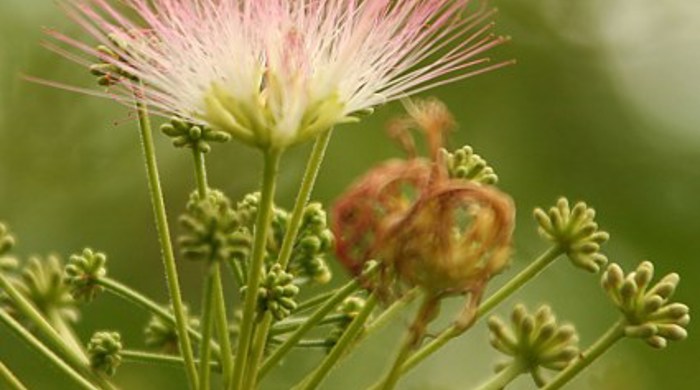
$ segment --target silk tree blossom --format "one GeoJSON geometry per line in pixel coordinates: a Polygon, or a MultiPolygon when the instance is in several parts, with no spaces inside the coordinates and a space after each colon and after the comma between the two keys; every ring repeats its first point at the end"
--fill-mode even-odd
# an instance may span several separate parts
{"type": "Polygon", "coordinates": [[[242,141],[263,148],[282,148],[309,138],[335,125],[355,120],[358,114],[371,111],[375,106],[438,86],[503,66],[509,62],[491,64],[481,54],[508,39],[491,34],[493,10],[475,6],[467,0],[123,0],[116,7],[106,0],[67,0],[61,3],[68,15],[99,42],[99,48],[54,31],[48,33],[60,43],[47,43],[48,47],[73,60],[88,66],[97,58],[112,70],[109,74],[111,87],[105,92],[90,92],[131,105],[135,94],[157,114],[175,116],[226,131],[242,141]]]}

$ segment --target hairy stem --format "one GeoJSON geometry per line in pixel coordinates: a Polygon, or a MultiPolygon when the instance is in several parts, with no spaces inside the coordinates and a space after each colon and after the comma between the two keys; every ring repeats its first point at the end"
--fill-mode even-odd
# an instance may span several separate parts
{"type": "Polygon", "coordinates": [[[150,121],[146,107],[138,96],[136,96],[136,106],[138,115],[141,140],[144,155],[150,194],[161,250],[170,299],[172,305],[178,336],[180,351],[184,358],[189,387],[194,390],[198,388],[198,377],[189,335],[187,328],[187,321],[182,300],[177,270],[165,207],[162,189],[160,182],[150,121]]]}
{"type": "Polygon", "coordinates": [[[581,354],[577,359],[561,372],[549,383],[545,385],[544,390],[555,390],[561,388],[603,354],[613,346],[617,342],[624,337],[624,330],[625,324],[624,320],[620,320],[604,333],[594,344],[581,354]]]}
{"type": "Polygon", "coordinates": [[[28,390],[17,377],[0,361],[0,383],[4,384],[8,389],[15,390],[28,390]]]}
{"type": "Polygon", "coordinates": [[[257,215],[254,234],[253,253],[247,281],[245,298],[238,346],[237,350],[232,383],[235,390],[243,390],[244,375],[248,370],[247,366],[250,354],[250,350],[257,313],[257,294],[264,270],[265,245],[267,241],[276,183],[281,152],[274,150],[265,152],[263,179],[260,202],[257,215]]]}
{"type": "Polygon", "coordinates": [[[24,328],[16,321],[4,310],[0,310],[0,322],[4,323],[9,329],[14,334],[42,355],[53,365],[60,371],[67,375],[70,378],[82,389],[95,390],[100,390],[65,362],[58,356],[24,328]]]}
{"type": "MultiPolygon", "coordinates": [[[[474,323],[500,304],[541,272],[565,251],[558,246],[552,246],[527,267],[518,274],[481,304],[475,314],[474,323]]],[[[404,373],[409,371],[441,348],[455,337],[461,335],[465,329],[456,325],[453,325],[444,330],[434,339],[429,343],[423,346],[406,361],[402,368],[402,372],[404,373]]]]}
{"type": "Polygon", "coordinates": [[[295,389],[307,390],[316,389],[327,376],[354,343],[362,331],[367,320],[377,304],[377,296],[373,293],[367,300],[365,305],[356,318],[350,324],[336,344],[325,358],[320,365],[308,378],[303,380],[300,385],[296,386],[295,389]]]}

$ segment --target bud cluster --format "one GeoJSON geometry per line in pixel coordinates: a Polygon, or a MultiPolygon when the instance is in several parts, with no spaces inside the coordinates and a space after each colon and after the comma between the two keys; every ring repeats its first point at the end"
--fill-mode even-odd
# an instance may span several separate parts
{"type": "Polygon", "coordinates": [[[305,207],[302,223],[296,241],[290,263],[290,271],[297,276],[322,284],[329,282],[332,276],[330,269],[327,264],[325,258],[327,253],[333,249],[334,241],[334,237],[327,224],[327,216],[325,211],[320,203],[311,203],[305,207]]]}
{"type": "Polygon", "coordinates": [[[528,313],[524,305],[517,305],[511,315],[511,327],[507,326],[497,317],[491,317],[488,322],[490,333],[490,343],[497,350],[513,358],[512,360],[498,364],[495,370],[498,372],[516,364],[522,372],[529,372],[539,388],[547,384],[541,368],[559,371],[569,365],[579,354],[577,333],[572,325],[559,325],[549,306],[544,305],[539,308],[534,315],[528,313]]]}
{"type": "Polygon", "coordinates": [[[462,179],[487,185],[495,185],[498,181],[498,177],[492,167],[479,155],[474,153],[473,149],[469,146],[464,146],[451,153],[444,149],[441,149],[442,158],[446,165],[449,178],[462,179]]]}
{"type": "Polygon", "coordinates": [[[94,334],[88,344],[87,348],[91,367],[96,370],[103,372],[109,376],[113,376],[122,361],[121,352],[123,347],[120,334],[116,332],[101,331],[94,334]]]}
{"type": "MultiPolygon", "coordinates": [[[[145,342],[147,347],[160,350],[166,353],[178,353],[178,337],[175,323],[164,319],[160,316],[152,315],[144,330],[145,342]]],[[[199,326],[199,321],[195,317],[189,316],[188,306],[184,306],[185,317],[189,319],[189,327],[197,329],[199,326]]],[[[167,309],[172,315],[172,307],[167,309]]]]}
{"type": "Polygon", "coordinates": [[[675,273],[668,274],[655,284],[651,284],[654,274],[654,265],[648,261],[643,261],[636,270],[626,275],[618,264],[611,264],[603,275],[601,280],[602,286],[615,305],[623,314],[626,322],[625,335],[629,337],[641,338],[654,348],[663,348],[667,345],[667,341],[678,341],[687,338],[687,327],[690,321],[689,308],[683,304],[670,301],[680,281],[679,275],[675,273]]]}
{"type": "Polygon", "coordinates": [[[358,296],[352,296],[345,299],[338,307],[336,311],[343,316],[342,320],[336,324],[328,335],[326,339],[328,343],[327,351],[330,351],[335,344],[336,344],[352,321],[358,316],[366,304],[366,300],[358,296]]]}
{"type": "Polygon", "coordinates": [[[283,270],[280,265],[275,264],[266,274],[258,290],[258,304],[261,312],[265,312],[269,311],[278,321],[283,319],[290,315],[292,311],[296,309],[297,305],[295,299],[299,292],[299,288],[294,283],[294,275],[283,270]]]}
{"type": "Polygon", "coordinates": [[[70,256],[69,260],[64,269],[64,283],[69,287],[71,296],[77,301],[91,302],[103,289],[98,283],[99,280],[107,275],[106,261],[107,259],[105,254],[100,252],[95,252],[87,247],[81,254],[75,254],[70,256]]]}
{"type": "Polygon", "coordinates": [[[128,48],[128,44],[115,33],[108,34],[108,38],[114,49],[104,45],[97,46],[96,50],[99,55],[102,62],[90,66],[90,73],[98,78],[98,85],[108,87],[115,85],[125,79],[138,82],[138,78],[124,69],[124,64],[128,63],[119,53],[125,53],[128,48]]]}
{"type": "Polygon", "coordinates": [[[4,224],[0,223],[0,256],[2,256],[9,252],[13,248],[15,244],[15,238],[11,234],[9,230],[4,224]]]}
{"type": "Polygon", "coordinates": [[[57,320],[72,322],[76,322],[79,316],[79,312],[75,304],[76,303],[71,294],[71,287],[64,282],[64,266],[60,258],[54,255],[50,255],[45,258],[31,257],[21,270],[19,279],[15,279],[17,289],[39,309],[41,313],[57,320]]]}
{"type": "Polygon", "coordinates": [[[551,208],[546,212],[538,207],[533,214],[539,225],[539,232],[541,236],[559,246],[567,255],[574,265],[585,270],[596,273],[607,263],[607,257],[600,252],[601,247],[609,238],[609,234],[599,229],[598,225],[595,221],[595,210],[589,207],[583,202],[577,202],[572,209],[567,198],[560,198],[555,206],[551,208]]]}
{"type": "Polygon", "coordinates": [[[210,142],[224,143],[230,141],[231,137],[228,133],[221,131],[215,130],[209,126],[192,123],[177,117],[172,117],[169,122],[161,126],[161,131],[166,135],[171,138],[174,146],[179,148],[186,147],[202,153],[208,153],[211,149],[210,142]]]}
{"type": "Polygon", "coordinates": [[[241,245],[248,247],[249,241],[249,233],[241,229],[240,217],[231,206],[231,202],[222,192],[215,190],[210,190],[202,200],[196,191],[191,196],[186,208],[186,213],[180,217],[180,222],[185,231],[179,239],[182,253],[185,258],[201,261],[219,261],[228,259],[237,255],[245,254],[247,250],[241,250],[241,245]]]}

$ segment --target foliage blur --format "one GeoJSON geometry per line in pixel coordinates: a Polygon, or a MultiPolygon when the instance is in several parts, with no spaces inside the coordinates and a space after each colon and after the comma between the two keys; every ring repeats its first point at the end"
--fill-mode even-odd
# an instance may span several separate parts
{"type": "MultiPolygon", "coordinates": [[[[677,271],[683,276],[677,299],[700,311],[700,128],[700,3],[693,0],[499,0],[498,30],[513,37],[513,42],[492,53],[497,59],[518,59],[515,66],[435,90],[430,94],[446,101],[461,125],[449,140],[453,148],[469,143],[497,169],[502,187],[515,198],[519,212],[513,268],[493,282],[497,286],[547,247],[537,236],[531,210],[536,206],[549,206],[561,195],[585,200],[597,209],[601,226],[613,234],[605,252],[628,269],[647,258],[655,262],[659,273],[677,271]]],[[[8,223],[19,238],[18,252],[22,255],[56,253],[66,256],[88,246],[108,253],[111,275],[163,302],[167,298],[133,115],[126,109],[108,101],[32,84],[21,78],[22,73],[86,87],[95,82],[87,71],[42,48],[42,25],[79,34],[52,0],[1,0],[0,5],[0,219],[8,223]]],[[[620,389],[692,388],[700,384],[698,326],[691,322],[689,339],[658,352],[635,340],[624,340],[573,383],[571,388],[620,389]]],[[[531,309],[541,302],[551,303],[561,320],[575,321],[586,346],[617,318],[596,278],[561,260],[499,310],[505,316],[516,302],[526,302],[531,309]]],[[[331,202],[352,180],[377,162],[402,153],[385,135],[384,123],[403,109],[396,103],[383,107],[360,124],[337,128],[313,198],[331,202]]],[[[409,375],[402,383],[404,389],[464,389],[487,378],[499,356],[489,348],[483,322],[409,375]]],[[[368,341],[330,377],[324,388],[357,390],[377,379],[409,318],[408,314],[368,341]]],[[[237,199],[256,188],[260,165],[256,151],[232,143],[215,147],[208,160],[212,184],[237,199]]],[[[147,314],[105,294],[84,310],[79,335],[87,341],[93,331],[118,328],[127,347],[142,348],[147,314]]],[[[165,136],[158,136],[158,154],[171,221],[182,210],[193,185],[190,154],[172,148],[165,136]]],[[[61,377],[5,330],[0,330],[0,358],[34,389],[65,389],[61,377]]],[[[116,378],[127,389],[183,388],[185,377],[168,368],[123,365],[116,378]]],[[[287,207],[293,202],[309,145],[294,149],[285,156],[277,201],[287,207]]],[[[264,387],[283,390],[316,364],[322,351],[297,351],[284,369],[276,370],[264,387]]],[[[199,264],[180,263],[185,294],[197,309],[202,271],[199,264]]],[[[513,388],[533,388],[525,376],[513,388]]],[[[336,266],[336,283],[347,277],[336,266]]],[[[451,308],[442,311],[445,322],[451,317],[451,308]]]]}

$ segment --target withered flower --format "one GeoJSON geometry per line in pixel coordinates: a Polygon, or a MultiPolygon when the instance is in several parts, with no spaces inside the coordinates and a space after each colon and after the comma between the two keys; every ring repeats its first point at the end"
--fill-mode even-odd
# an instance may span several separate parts
{"type": "Polygon", "coordinates": [[[435,100],[428,101],[406,104],[410,117],[391,122],[390,132],[407,150],[409,158],[405,160],[390,160],[374,168],[351,187],[338,201],[334,209],[333,227],[337,240],[337,255],[350,271],[356,276],[366,261],[376,259],[380,261],[382,271],[379,283],[371,287],[379,291],[382,296],[389,299],[401,294],[403,287],[419,287],[425,292],[427,300],[437,305],[444,296],[470,294],[469,301],[457,323],[465,327],[469,325],[487,282],[508,265],[515,211],[510,197],[495,188],[465,177],[454,177],[449,174],[445,154],[439,152],[443,145],[443,134],[455,126],[452,117],[442,104],[435,100]],[[427,136],[431,160],[415,156],[409,130],[417,127],[427,136]]]}

